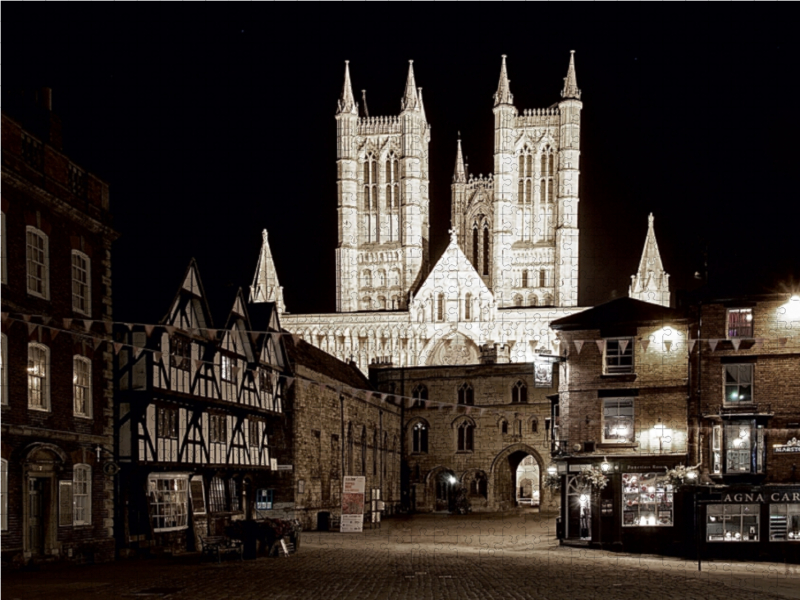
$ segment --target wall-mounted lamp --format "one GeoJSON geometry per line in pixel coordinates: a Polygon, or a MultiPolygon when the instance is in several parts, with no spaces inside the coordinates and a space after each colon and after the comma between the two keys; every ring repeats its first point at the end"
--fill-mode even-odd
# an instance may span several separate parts
{"type": "Polygon", "coordinates": [[[686,477],[689,481],[693,481],[697,479],[697,471],[693,469],[691,470],[687,470],[686,477]]]}
{"type": "Polygon", "coordinates": [[[551,464],[551,465],[547,467],[547,471],[548,475],[555,476],[557,473],[557,468],[556,466],[551,464]]]}
{"type": "Polygon", "coordinates": [[[611,464],[608,462],[606,457],[604,457],[604,459],[600,466],[601,470],[603,473],[607,473],[611,468],[611,464]]]}

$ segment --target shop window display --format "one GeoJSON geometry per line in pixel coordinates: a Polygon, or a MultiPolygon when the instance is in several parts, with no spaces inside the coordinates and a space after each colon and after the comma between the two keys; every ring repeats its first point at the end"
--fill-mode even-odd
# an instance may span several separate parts
{"type": "Polygon", "coordinates": [[[622,477],[623,497],[623,527],[646,526],[672,526],[674,510],[673,499],[673,488],[666,473],[624,473],[622,477]]]}
{"type": "Polygon", "coordinates": [[[770,541],[795,541],[800,542],[800,504],[771,504],[769,508],[769,536],[770,541]]]}
{"type": "Polygon", "coordinates": [[[737,542],[758,541],[759,523],[759,504],[710,504],[707,508],[707,542],[737,542]]]}

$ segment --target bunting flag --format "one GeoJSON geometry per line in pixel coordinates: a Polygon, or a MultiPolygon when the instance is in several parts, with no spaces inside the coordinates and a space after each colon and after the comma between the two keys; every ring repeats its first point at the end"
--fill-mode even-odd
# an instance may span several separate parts
{"type": "Polygon", "coordinates": [[[22,317],[22,318],[25,323],[29,323],[31,318],[31,315],[27,314],[23,314],[22,317]]]}
{"type": "Polygon", "coordinates": [[[649,347],[650,341],[649,339],[643,339],[640,341],[641,349],[642,347],[642,352],[646,352],[648,347],[649,347]]]}
{"type": "Polygon", "coordinates": [[[124,323],[124,324],[127,328],[129,332],[132,332],[134,325],[135,324],[129,323],[124,323]]]}
{"type": "Polygon", "coordinates": [[[629,339],[620,339],[619,342],[620,349],[622,354],[624,354],[627,347],[629,343],[629,339]]]}
{"type": "Polygon", "coordinates": [[[209,340],[216,340],[217,333],[218,329],[205,329],[206,335],[209,340]]]}
{"type": "Polygon", "coordinates": [[[601,339],[602,340],[596,340],[596,342],[598,349],[601,354],[605,352],[606,341],[601,339]]]}
{"type": "Polygon", "coordinates": [[[71,318],[64,318],[63,321],[63,328],[69,330],[67,329],[71,329],[73,319],[71,318]]]}
{"type": "Polygon", "coordinates": [[[48,324],[52,321],[52,317],[46,315],[42,317],[43,324],[46,325],[50,325],[48,324]]]}
{"type": "Polygon", "coordinates": [[[36,329],[39,326],[33,323],[28,323],[27,328],[28,326],[28,336],[30,337],[36,329]]]}
{"type": "Polygon", "coordinates": [[[165,330],[166,329],[169,336],[172,336],[175,332],[177,328],[176,327],[171,325],[169,325],[165,326],[165,330]]]}
{"type": "Polygon", "coordinates": [[[110,321],[104,321],[105,330],[108,335],[111,335],[113,330],[113,326],[114,322],[110,321]]]}
{"type": "Polygon", "coordinates": [[[671,340],[666,340],[663,342],[666,350],[666,352],[670,352],[673,344],[673,341],[671,340]]]}
{"type": "Polygon", "coordinates": [[[287,376],[282,376],[285,380],[287,389],[291,386],[295,379],[295,378],[287,376]]]}
{"type": "Polygon", "coordinates": [[[103,342],[104,340],[101,338],[94,338],[94,350],[96,351],[103,342]]]}
{"type": "Polygon", "coordinates": [[[249,332],[251,340],[254,345],[257,343],[258,337],[258,332],[252,331],[250,332],[249,332]]]}
{"type": "Polygon", "coordinates": [[[84,321],[84,327],[86,332],[89,333],[93,324],[94,321],[87,319],[85,320],[84,321]]]}
{"type": "Polygon", "coordinates": [[[716,339],[709,339],[708,342],[712,352],[714,352],[720,340],[716,339]]]}
{"type": "Polygon", "coordinates": [[[235,364],[231,366],[231,368],[234,378],[238,378],[238,375],[240,368],[238,365],[235,364]]]}
{"type": "Polygon", "coordinates": [[[155,327],[154,325],[145,325],[144,327],[147,338],[151,337],[155,327]]]}
{"type": "Polygon", "coordinates": [[[134,359],[138,359],[142,352],[143,352],[143,348],[135,346],[133,346],[134,359]]]}
{"type": "Polygon", "coordinates": [[[483,408],[480,408],[480,415],[483,416],[486,412],[487,409],[483,408]]]}
{"type": "MultiPolygon", "coordinates": [[[[201,367],[204,361],[203,361],[199,359],[195,359],[194,364],[195,364],[195,368],[196,370],[200,370],[201,367]]],[[[236,373],[236,368],[238,367],[234,367],[234,376],[236,373]]]]}
{"type": "Polygon", "coordinates": [[[735,338],[731,340],[734,350],[738,351],[741,344],[741,339],[739,338],[735,338]]]}
{"type": "Polygon", "coordinates": [[[115,342],[113,345],[115,354],[117,354],[118,355],[123,345],[122,343],[115,342]]]}
{"type": "Polygon", "coordinates": [[[693,339],[691,340],[690,340],[688,344],[689,345],[688,349],[690,355],[692,352],[696,342],[697,341],[693,339]]]}
{"type": "Polygon", "coordinates": [[[51,341],[55,339],[60,332],[60,330],[53,328],[49,328],[50,336],[51,341]]]}
{"type": "Polygon", "coordinates": [[[153,354],[154,358],[157,363],[161,363],[163,358],[163,353],[159,351],[154,351],[153,354]]]}
{"type": "Polygon", "coordinates": [[[581,351],[584,344],[584,340],[575,340],[574,342],[578,355],[581,351]]]}

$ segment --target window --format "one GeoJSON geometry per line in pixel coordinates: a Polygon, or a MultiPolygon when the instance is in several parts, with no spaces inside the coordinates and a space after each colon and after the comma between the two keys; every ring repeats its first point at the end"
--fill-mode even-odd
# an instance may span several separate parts
{"type": "Polygon", "coordinates": [[[386,165],[386,206],[388,213],[388,225],[386,233],[390,242],[399,240],[399,225],[398,212],[400,200],[399,177],[399,161],[394,152],[391,152],[387,158],[386,165]]]}
{"type": "Polygon", "coordinates": [[[468,383],[464,383],[458,390],[458,404],[467,405],[474,405],[474,392],[472,386],[468,383]]]}
{"type": "Polygon", "coordinates": [[[171,353],[170,358],[171,366],[181,370],[188,371],[190,370],[191,349],[191,344],[190,340],[181,336],[173,336],[171,339],[171,353]]]}
{"type": "Polygon", "coordinates": [[[339,436],[334,434],[335,435],[331,435],[330,445],[331,467],[331,479],[339,479],[340,454],[339,443],[339,436]]]}
{"type": "Polygon", "coordinates": [[[210,442],[215,443],[225,443],[227,439],[227,419],[225,415],[211,414],[209,417],[209,434],[210,442]]]}
{"type": "Polygon", "coordinates": [[[223,479],[219,477],[213,477],[210,483],[209,490],[209,508],[211,512],[225,512],[227,504],[225,494],[225,488],[223,479]]]}
{"type": "Polygon", "coordinates": [[[274,490],[270,489],[258,489],[256,493],[256,510],[270,510],[273,508],[273,504],[274,490]]]}
{"type": "Polygon", "coordinates": [[[725,404],[736,404],[749,403],[753,402],[753,364],[730,364],[724,365],[725,373],[725,395],[724,400],[725,404]]]}
{"type": "Polygon", "coordinates": [[[522,204],[528,204],[532,203],[531,188],[532,177],[534,176],[533,167],[533,157],[532,150],[526,146],[520,153],[518,159],[518,174],[519,178],[518,183],[518,202],[522,204]]]}
{"type": "Polygon", "coordinates": [[[373,476],[377,476],[378,474],[377,460],[378,454],[378,442],[377,431],[373,432],[372,457],[372,467],[373,467],[372,471],[373,476]]]}
{"type": "Polygon", "coordinates": [[[249,435],[249,447],[259,447],[261,444],[259,426],[259,421],[250,420],[248,421],[249,435]]]}
{"type": "Polygon", "coordinates": [[[472,295],[468,292],[465,296],[465,305],[464,316],[465,320],[470,321],[472,318],[472,295]]]}
{"type": "Polygon", "coordinates": [[[709,504],[707,508],[707,541],[712,542],[718,541],[727,542],[758,541],[759,523],[759,504],[709,504]]]}
{"type": "Polygon", "coordinates": [[[46,346],[34,343],[28,344],[28,409],[50,411],[49,366],[49,350],[46,346]]]}
{"type": "Polygon", "coordinates": [[[543,269],[539,271],[539,287],[546,287],[547,280],[547,276],[546,271],[543,269]]]}
{"type": "Polygon", "coordinates": [[[44,148],[42,143],[34,138],[25,133],[22,133],[22,156],[24,161],[33,168],[39,171],[43,171],[44,157],[44,148]]]}
{"type": "Polygon", "coordinates": [[[236,512],[241,510],[241,500],[240,487],[236,479],[232,478],[229,481],[229,489],[231,505],[231,511],[236,512]]]}
{"type": "Polygon", "coordinates": [[[272,372],[262,367],[259,371],[259,385],[261,392],[271,396],[273,393],[272,372]]]}
{"type": "Polygon", "coordinates": [[[538,433],[538,420],[534,418],[531,422],[531,433],[535,434],[538,433]]]}
{"type": "Polygon", "coordinates": [[[221,377],[223,381],[232,382],[234,381],[233,368],[233,361],[232,357],[222,354],[221,357],[221,377]]]}
{"type": "Polygon", "coordinates": [[[669,479],[665,473],[625,473],[622,475],[623,501],[623,527],[642,526],[673,526],[673,486],[669,483],[669,479]]]}
{"type": "Polygon", "coordinates": [[[167,439],[177,439],[177,410],[172,408],[160,407],[158,410],[157,433],[159,437],[167,439]]]}
{"type": "Polygon", "coordinates": [[[86,173],[73,164],[71,162],[68,166],[68,176],[70,191],[77,196],[83,197],[86,193],[86,173]]]}
{"type": "Polygon", "coordinates": [[[49,299],[49,265],[48,238],[41,230],[28,226],[26,230],[27,287],[28,293],[45,299],[49,299]]]}
{"type": "Polygon", "coordinates": [[[722,470],[722,454],[721,450],[722,438],[722,425],[715,425],[712,427],[711,450],[711,470],[713,474],[721,474],[722,470]]]}
{"type": "Polygon", "coordinates": [[[87,358],[82,356],[76,355],[73,360],[73,383],[74,413],[76,416],[87,417],[92,417],[92,397],[91,374],[92,362],[87,358]]]}
{"type": "Polygon", "coordinates": [[[0,530],[5,531],[8,529],[8,462],[4,459],[0,459],[0,530]]]}
{"type": "Polygon", "coordinates": [[[515,294],[513,298],[513,303],[515,307],[521,307],[523,302],[523,297],[519,294],[515,294]]]}
{"type": "Polygon", "coordinates": [[[634,401],[631,399],[603,399],[603,441],[614,443],[634,443],[634,401]]]}
{"type": "Polygon", "coordinates": [[[501,430],[502,434],[508,434],[508,423],[506,420],[502,420],[501,423],[501,430]]]}
{"type": "Polygon", "coordinates": [[[517,381],[512,388],[512,403],[527,403],[527,387],[525,383],[521,381],[517,381]]]}
{"type": "Polygon", "coordinates": [[[90,466],[85,464],[76,464],[73,470],[73,525],[86,525],[91,524],[91,483],[92,475],[90,466]]]}
{"type": "Polygon", "coordinates": [[[476,222],[473,226],[472,237],[472,254],[473,262],[477,271],[479,263],[479,232],[478,227],[476,222]]]}
{"type": "Polygon", "coordinates": [[[361,470],[361,475],[366,475],[366,458],[367,454],[366,433],[366,428],[363,426],[361,436],[361,464],[360,462],[361,470]]]}
{"type": "Polygon", "coordinates": [[[72,254],[72,302],[73,310],[87,316],[91,316],[91,300],[90,261],[87,255],[73,249],[72,254]]]}
{"type": "Polygon", "coordinates": [[[7,259],[6,236],[5,213],[0,211],[0,281],[3,283],[7,283],[7,259]]]}
{"type": "Polygon", "coordinates": [[[606,374],[625,374],[634,372],[633,363],[633,348],[634,346],[632,338],[614,338],[605,340],[605,355],[604,362],[606,374]]]}
{"type": "Polygon", "coordinates": [[[438,293],[436,299],[436,321],[444,321],[444,293],[438,293]]]}
{"type": "Polygon", "coordinates": [[[427,425],[421,422],[417,422],[412,429],[412,452],[417,453],[428,453],[428,429],[427,425]]]}
{"type": "Polygon", "coordinates": [[[474,425],[468,421],[464,421],[458,426],[457,435],[458,440],[457,445],[458,451],[473,451],[474,441],[474,425]]]}
{"type": "Polygon", "coordinates": [[[763,473],[764,459],[764,425],[757,425],[754,419],[730,421],[724,425],[724,436],[725,458],[724,473],[729,474],[754,473],[763,473]]]}
{"type": "Polygon", "coordinates": [[[363,200],[365,212],[364,240],[368,243],[373,242],[378,242],[380,229],[378,199],[378,163],[374,154],[370,152],[366,156],[363,165],[363,200]]]}
{"type": "Polygon", "coordinates": [[[7,346],[7,336],[4,334],[0,334],[1,347],[0,360],[0,402],[4,405],[8,405],[8,393],[7,370],[8,349],[7,346]]]}
{"type": "Polygon", "coordinates": [[[187,529],[188,501],[188,474],[157,473],[148,475],[148,497],[150,504],[150,511],[154,532],[187,529]]]}
{"type": "Polygon", "coordinates": [[[482,273],[484,276],[489,275],[489,231],[488,224],[484,224],[483,231],[483,256],[482,273]]]}
{"type": "Polygon", "coordinates": [[[743,338],[753,338],[753,316],[751,308],[744,308],[740,309],[727,309],[727,335],[728,339],[743,338]]]}
{"type": "Polygon", "coordinates": [[[795,503],[793,504],[770,504],[769,511],[769,541],[800,541],[800,504],[795,503]]]}
{"type": "Polygon", "coordinates": [[[526,269],[522,271],[521,286],[523,288],[527,288],[528,286],[528,270],[526,269]]]}
{"type": "Polygon", "coordinates": [[[428,391],[427,387],[423,384],[419,384],[412,390],[412,396],[414,400],[412,407],[424,407],[424,401],[428,400],[428,391]]]}

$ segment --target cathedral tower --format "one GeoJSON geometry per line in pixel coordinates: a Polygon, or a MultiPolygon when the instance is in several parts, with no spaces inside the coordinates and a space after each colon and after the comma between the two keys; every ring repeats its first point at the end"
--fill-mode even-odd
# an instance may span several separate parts
{"type": "Polygon", "coordinates": [[[421,89],[416,87],[412,60],[410,64],[399,116],[360,117],[353,96],[347,61],[344,86],[337,110],[337,180],[339,236],[337,251],[337,312],[406,309],[409,294],[428,273],[429,203],[428,146],[430,139],[430,128],[426,120],[421,89]]]}

